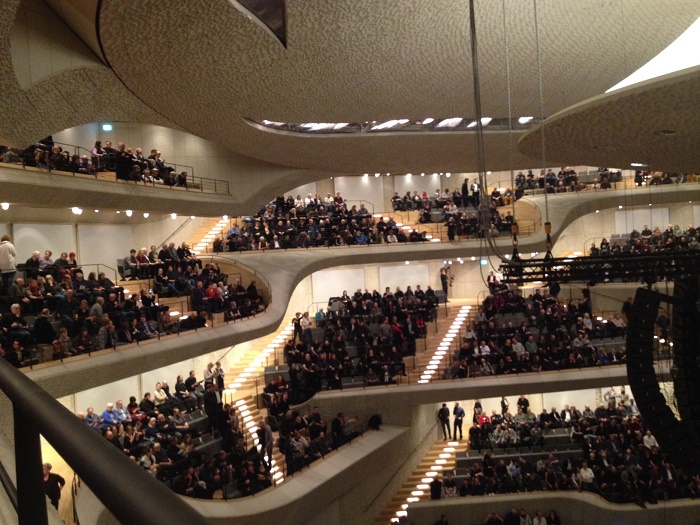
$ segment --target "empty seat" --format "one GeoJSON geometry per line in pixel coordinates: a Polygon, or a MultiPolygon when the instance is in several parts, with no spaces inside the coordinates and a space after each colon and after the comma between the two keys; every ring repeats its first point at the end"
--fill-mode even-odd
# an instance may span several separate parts
{"type": "Polygon", "coordinates": [[[508,455],[516,455],[518,452],[517,448],[511,447],[509,447],[505,449],[505,454],[508,455]]]}
{"type": "Polygon", "coordinates": [[[480,451],[476,450],[471,450],[467,451],[467,457],[470,458],[481,458],[481,454],[480,451]]]}
{"type": "Polygon", "coordinates": [[[545,445],[544,448],[544,452],[548,452],[547,453],[551,452],[555,452],[557,449],[558,448],[554,445],[545,445]]]}
{"type": "Polygon", "coordinates": [[[542,453],[543,449],[542,446],[532,446],[530,450],[531,450],[531,453],[542,453]]]}

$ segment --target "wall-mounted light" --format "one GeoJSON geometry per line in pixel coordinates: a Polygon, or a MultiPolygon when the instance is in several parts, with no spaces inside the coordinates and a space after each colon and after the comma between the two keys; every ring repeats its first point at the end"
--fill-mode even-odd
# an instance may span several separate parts
{"type": "Polygon", "coordinates": [[[127,216],[127,217],[131,217],[133,213],[133,211],[131,210],[126,210],[125,212],[127,216]]]}
{"type": "Polygon", "coordinates": [[[107,132],[111,132],[113,129],[113,125],[109,123],[103,123],[102,126],[102,131],[107,132]]]}
{"type": "Polygon", "coordinates": [[[0,202],[0,207],[5,211],[9,209],[10,204],[7,202],[2,202],[1,204],[0,202]]]}
{"type": "Polygon", "coordinates": [[[196,216],[192,215],[193,216],[190,216],[191,221],[192,220],[196,219],[196,216]]]}
{"type": "Polygon", "coordinates": [[[144,218],[148,218],[150,214],[148,212],[144,212],[143,215],[144,218]]]}
{"type": "Polygon", "coordinates": [[[175,220],[177,218],[177,214],[175,213],[171,213],[171,219],[175,220]]]}
{"type": "Polygon", "coordinates": [[[95,209],[94,211],[95,213],[99,213],[99,209],[95,209]]]}
{"type": "Polygon", "coordinates": [[[77,215],[81,215],[83,211],[81,208],[77,207],[72,207],[74,208],[71,208],[72,213],[77,215]]]}

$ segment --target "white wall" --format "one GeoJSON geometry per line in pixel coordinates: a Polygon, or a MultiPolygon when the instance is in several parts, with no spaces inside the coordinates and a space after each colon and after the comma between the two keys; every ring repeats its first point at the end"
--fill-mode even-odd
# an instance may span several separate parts
{"type": "Polygon", "coordinates": [[[326,270],[314,273],[312,277],[313,302],[321,302],[325,304],[331,296],[340,296],[345,289],[351,295],[358,289],[364,289],[364,270],[361,268],[351,268],[349,269],[326,270]]]}
{"type": "Polygon", "coordinates": [[[700,206],[696,205],[692,207],[693,216],[693,220],[692,224],[696,226],[700,225],[700,206]]]}
{"type": "MultiPolygon", "coordinates": [[[[83,264],[104,264],[116,270],[117,259],[122,259],[128,255],[132,245],[132,230],[130,226],[123,225],[82,224],[78,226],[78,260],[83,264]]],[[[92,267],[86,267],[86,272],[97,271],[92,267]]],[[[107,271],[108,277],[113,278],[107,271]]]]}
{"type": "MultiPolygon", "coordinates": [[[[336,193],[338,190],[347,201],[352,201],[351,205],[359,201],[373,204],[375,212],[384,211],[383,200],[384,191],[383,188],[385,173],[380,177],[375,177],[371,175],[367,177],[335,177],[333,180],[336,193]]],[[[373,210],[368,206],[371,212],[373,210]]]]}
{"type": "Polygon", "coordinates": [[[54,258],[58,258],[61,252],[77,252],[77,248],[75,234],[75,229],[73,225],[63,224],[54,225],[50,224],[13,224],[13,242],[18,254],[17,260],[22,263],[31,256],[34,251],[38,251],[42,252],[48,249],[53,252],[54,258]]]}
{"type": "Polygon", "coordinates": [[[424,291],[430,282],[428,264],[420,264],[412,263],[408,265],[379,266],[380,284],[380,290],[383,291],[386,287],[390,287],[393,292],[398,285],[404,292],[409,285],[414,291],[419,284],[424,291]]]}
{"type": "MultiPolygon", "coordinates": [[[[415,190],[421,195],[424,190],[431,198],[436,189],[440,188],[441,184],[439,175],[435,174],[426,174],[422,177],[420,173],[413,174],[409,177],[408,175],[392,177],[394,180],[394,191],[403,197],[409,190],[412,195],[415,190]]],[[[456,183],[458,179],[455,177],[450,179],[456,183]]],[[[462,184],[460,179],[459,185],[462,184]]]]}
{"type": "Polygon", "coordinates": [[[634,229],[641,231],[646,224],[652,230],[658,226],[663,231],[669,223],[669,208],[648,207],[647,209],[639,208],[629,210],[615,211],[615,233],[623,234],[629,233],[634,229]]]}

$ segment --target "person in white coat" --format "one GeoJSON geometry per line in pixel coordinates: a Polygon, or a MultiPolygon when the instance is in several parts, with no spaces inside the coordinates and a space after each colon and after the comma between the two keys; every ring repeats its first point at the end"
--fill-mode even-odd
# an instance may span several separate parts
{"type": "Polygon", "coordinates": [[[12,285],[16,272],[16,258],[17,254],[15,248],[11,242],[11,239],[9,235],[3,235],[0,239],[0,272],[2,279],[2,283],[5,290],[12,285]]]}

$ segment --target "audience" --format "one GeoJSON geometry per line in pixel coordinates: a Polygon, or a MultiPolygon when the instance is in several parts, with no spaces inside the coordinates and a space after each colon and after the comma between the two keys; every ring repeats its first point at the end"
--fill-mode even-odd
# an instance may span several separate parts
{"type": "MultiPolygon", "coordinates": [[[[145,284],[138,292],[125,296],[123,287],[116,285],[103,273],[86,275],[75,259],[75,254],[65,252],[54,262],[51,251],[34,252],[25,265],[15,266],[3,274],[3,281],[0,285],[0,350],[6,358],[16,366],[27,366],[48,359],[57,359],[151,339],[170,334],[206,326],[216,312],[223,312],[225,321],[234,321],[252,316],[265,310],[266,305],[253,280],[246,289],[238,280],[227,285],[227,277],[214,262],[202,263],[184,242],[177,250],[173,242],[158,253],[154,245],[148,255],[147,249],[133,250],[133,264],[130,268],[134,279],[153,280],[153,289],[159,297],[186,296],[192,313],[173,318],[167,305],[158,305],[157,297],[145,284]],[[15,276],[17,271],[24,272],[25,277],[15,276]]],[[[9,236],[3,243],[3,249],[10,254],[9,236]]]]}
{"type": "Polygon", "coordinates": [[[700,489],[700,479],[686,474],[672,465],[641,418],[633,400],[624,394],[624,386],[619,396],[592,411],[587,405],[582,412],[574,406],[565,405],[563,409],[545,409],[538,416],[532,413],[523,395],[518,402],[518,412],[514,417],[507,408],[503,415],[494,409],[488,417],[478,401],[475,406],[472,427],[469,431],[470,449],[481,451],[481,457],[470,468],[457,470],[456,482],[451,470],[444,472],[440,497],[560,490],[592,491],[613,502],[634,502],[642,506],[662,500],[697,496],[700,489]],[[572,446],[557,445],[558,452],[541,452],[547,441],[547,432],[553,429],[566,429],[572,446]],[[456,483],[457,491],[449,490],[456,483]]]}

